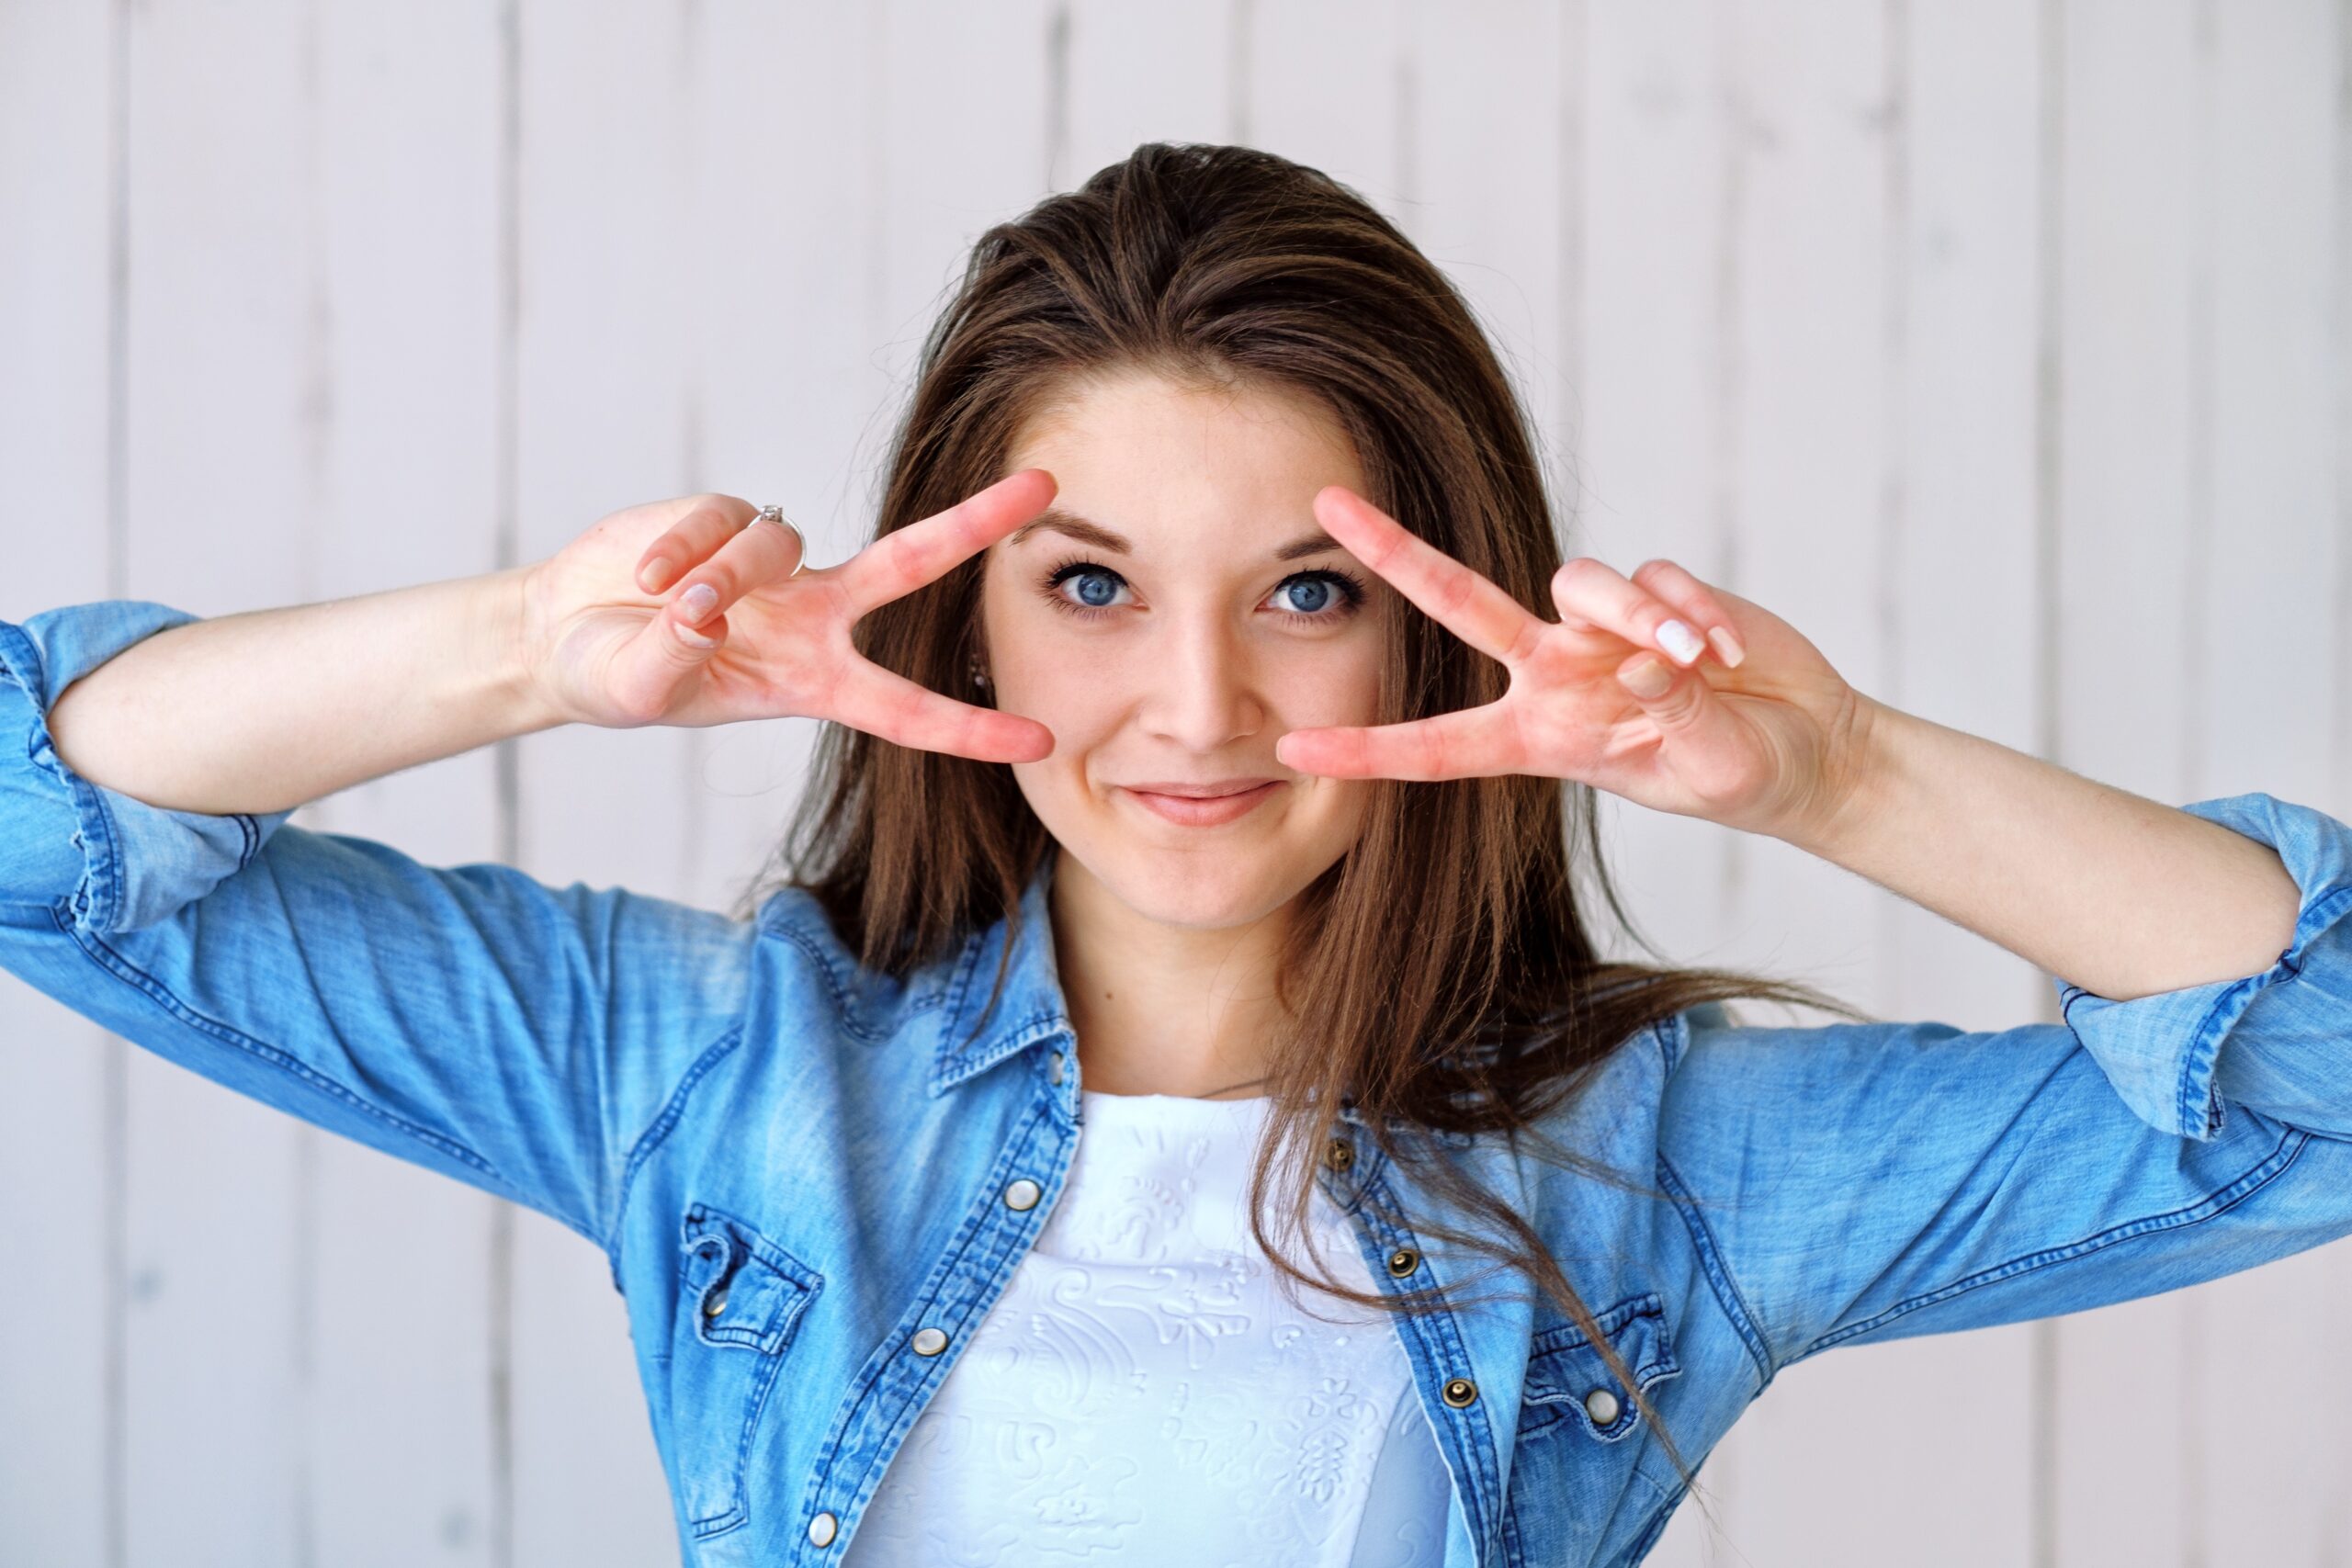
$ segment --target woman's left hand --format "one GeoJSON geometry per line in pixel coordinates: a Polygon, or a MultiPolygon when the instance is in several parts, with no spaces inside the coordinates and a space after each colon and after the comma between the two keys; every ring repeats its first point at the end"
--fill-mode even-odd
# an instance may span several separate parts
{"type": "Polygon", "coordinates": [[[1581,782],[1656,809],[1797,840],[1826,826],[1855,791],[1875,704],[1847,683],[1808,640],[1778,616],[1661,558],[1638,567],[1630,580],[1589,556],[1567,560],[1551,584],[1562,622],[1541,620],[1493,582],[1422,540],[1346,487],[1333,485],[1317,494],[1314,513],[1345,549],[1431,617],[1511,672],[1506,694],[1477,708],[1387,726],[1294,729],[1280,739],[1275,752],[1283,765],[1308,774],[1431,781],[1520,773],[1581,782]],[[1725,663],[1717,631],[1731,633],[1735,663],[1725,663]],[[1644,674],[1664,680],[1655,692],[1642,690],[1644,674]]]}

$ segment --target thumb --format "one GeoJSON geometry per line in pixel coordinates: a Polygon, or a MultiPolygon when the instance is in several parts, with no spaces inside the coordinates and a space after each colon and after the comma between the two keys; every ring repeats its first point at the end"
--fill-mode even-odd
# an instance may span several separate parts
{"type": "Polygon", "coordinates": [[[638,701],[651,701],[665,711],[683,681],[704,667],[725,642],[729,630],[725,615],[717,614],[698,627],[686,624],[673,608],[665,607],[629,641],[624,659],[630,671],[626,683],[636,689],[633,694],[638,701]]]}
{"type": "Polygon", "coordinates": [[[697,626],[690,625],[672,612],[665,611],[660,618],[666,622],[671,635],[659,639],[666,660],[679,668],[694,668],[704,662],[723,644],[728,634],[728,624],[725,615],[716,615],[697,626]]]}

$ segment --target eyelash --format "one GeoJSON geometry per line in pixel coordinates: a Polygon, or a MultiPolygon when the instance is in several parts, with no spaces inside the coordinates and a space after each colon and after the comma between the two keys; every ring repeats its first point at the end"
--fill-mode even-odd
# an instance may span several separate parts
{"type": "MultiPolygon", "coordinates": [[[[1316,569],[1286,576],[1276,589],[1298,581],[1321,580],[1332,583],[1340,592],[1337,605],[1318,612],[1279,611],[1280,615],[1303,624],[1335,623],[1350,616],[1363,604],[1366,590],[1362,581],[1346,571],[1329,569],[1316,569]]],[[[1040,584],[1043,595],[1050,604],[1082,619],[1098,619],[1112,613],[1116,606],[1090,606],[1070,601],[1057,591],[1063,582],[1079,575],[1098,574],[1126,581],[1120,573],[1083,556],[1068,558],[1052,568],[1040,584]]]]}

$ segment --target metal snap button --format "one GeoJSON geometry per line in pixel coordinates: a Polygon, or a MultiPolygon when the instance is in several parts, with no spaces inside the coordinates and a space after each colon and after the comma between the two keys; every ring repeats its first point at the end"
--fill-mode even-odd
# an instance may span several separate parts
{"type": "Polygon", "coordinates": [[[1017,1211],[1026,1211],[1034,1207],[1041,1199],[1042,1190],[1038,1183],[1032,1179],[1022,1177],[1009,1183],[1003,1191],[1003,1201],[1010,1207],[1017,1211]]]}
{"type": "Polygon", "coordinates": [[[1336,1171],[1346,1171],[1351,1167],[1354,1156],[1351,1144],[1344,1138],[1332,1137],[1327,1145],[1325,1163],[1330,1168],[1336,1171]]]}
{"type": "Polygon", "coordinates": [[[1453,1408],[1464,1408],[1474,1403],[1477,1396],[1477,1391],[1474,1382],[1466,1379],[1457,1378],[1450,1380],[1442,1386],[1442,1397],[1445,1404],[1453,1408]]]}
{"type": "Polygon", "coordinates": [[[1051,1084],[1058,1086],[1065,1081],[1065,1058],[1063,1053],[1057,1051],[1051,1054],[1048,1066],[1048,1077],[1051,1084]]]}
{"type": "Polygon", "coordinates": [[[727,1303],[729,1284],[722,1281],[706,1299],[702,1309],[706,1316],[715,1318],[723,1312],[727,1303]]]}
{"type": "Polygon", "coordinates": [[[935,1327],[925,1327],[917,1331],[912,1337],[911,1347],[917,1354],[927,1357],[936,1356],[945,1348],[948,1343],[948,1335],[935,1327]]]}
{"type": "Polygon", "coordinates": [[[1408,1276],[1417,1269],[1419,1260],[1419,1254],[1412,1248],[1399,1247],[1390,1253],[1386,1260],[1387,1270],[1392,1277],[1402,1278],[1408,1276]]]}
{"type": "Polygon", "coordinates": [[[813,1545],[822,1548],[830,1545],[835,1538],[838,1526],[837,1517],[831,1512],[820,1512],[811,1518],[808,1529],[808,1536],[813,1545]]]}
{"type": "Polygon", "coordinates": [[[1616,1419],[1620,1412],[1620,1404],[1613,1393],[1606,1387],[1600,1387],[1589,1392],[1583,1402],[1588,1414],[1597,1425],[1607,1426],[1616,1419]]]}

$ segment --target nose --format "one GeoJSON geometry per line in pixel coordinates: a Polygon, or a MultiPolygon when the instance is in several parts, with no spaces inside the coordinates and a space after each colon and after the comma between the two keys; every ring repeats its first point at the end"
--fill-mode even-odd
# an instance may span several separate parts
{"type": "Polygon", "coordinates": [[[1155,654],[1157,668],[1150,677],[1150,695],[1143,719],[1152,734],[1187,750],[1206,755],[1256,732],[1266,721],[1267,706],[1261,689],[1259,667],[1245,641],[1220,626],[1193,624],[1179,631],[1155,654]]]}

